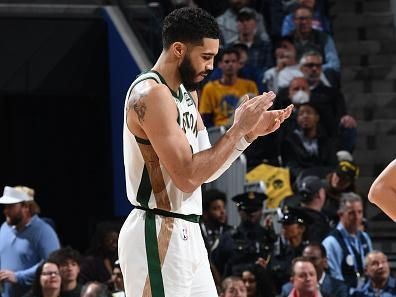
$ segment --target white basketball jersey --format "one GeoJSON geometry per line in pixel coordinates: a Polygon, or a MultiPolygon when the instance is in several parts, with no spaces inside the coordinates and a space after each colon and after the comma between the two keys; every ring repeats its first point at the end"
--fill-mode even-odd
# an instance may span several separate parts
{"type": "MultiPolygon", "coordinates": [[[[126,178],[127,195],[129,200],[133,205],[154,208],[158,208],[182,214],[202,214],[202,204],[201,187],[197,188],[193,193],[186,193],[177,188],[171,179],[168,173],[160,161],[148,140],[141,139],[132,134],[128,127],[126,122],[127,102],[133,88],[140,82],[144,80],[151,79],[160,84],[167,84],[160,74],[154,71],[149,71],[139,76],[132,84],[127,93],[124,110],[125,114],[124,117],[123,140],[125,174],[126,178]],[[150,162],[145,162],[145,156],[150,155],[150,162]],[[159,162],[151,162],[156,158],[159,162]]],[[[197,137],[197,118],[198,112],[194,101],[190,93],[185,89],[183,85],[180,85],[177,95],[171,90],[172,95],[178,111],[178,123],[189,143],[193,153],[197,153],[199,149],[197,137]]],[[[158,100],[163,100],[163,98],[158,98],[158,100]]]]}

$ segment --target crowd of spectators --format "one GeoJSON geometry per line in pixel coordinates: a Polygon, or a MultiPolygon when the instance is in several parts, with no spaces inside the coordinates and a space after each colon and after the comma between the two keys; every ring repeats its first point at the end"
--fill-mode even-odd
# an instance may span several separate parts
{"type": "Polygon", "coordinates": [[[199,110],[209,131],[211,127],[222,126],[226,128],[232,123],[234,111],[242,101],[263,92],[272,91],[277,94],[273,108],[284,108],[293,102],[295,111],[283,127],[273,135],[260,138],[245,152],[249,171],[264,163],[288,169],[290,173],[290,184],[294,191],[293,195],[284,197],[275,215],[269,216],[265,203],[266,193],[248,192],[231,198],[238,208],[240,225],[234,227],[228,226],[225,219],[225,193],[211,190],[203,194],[204,213],[201,226],[213,272],[220,296],[312,296],[383,296],[394,293],[393,279],[389,276],[389,264],[383,252],[374,251],[363,215],[365,198],[356,187],[356,180],[359,176],[359,167],[353,159],[357,133],[356,119],[349,113],[341,87],[341,64],[332,34],[332,25],[326,0],[255,1],[251,0],[238,0],[220,1],[213,12],[207,2],[196,0],[180,5],[200,5],[215,16],[221,30],[220,51],[213,71],[202,85],[200,92],[199,110]],[[369,269],[372,256],[382,259],[376,261],[376,275],[383,275],[380,282],[369,269]]]}
{"type": "MultiPolygon", "coordinates": [[[[373,249],[372,241],[364,223],[363,212],[363,201],[360,195],[352,191],[341,192],[336,204],[326,206],[327,194],[333,187],[318,176],[307,175],[299,181],[299,186],[295,195],[287,197],[276,212],[276,216],[265,216],[265,202],[267,198],[264,193],[248,192],[231,197],[239,212],[240,225],[233,227],[227,225],[226,217],[225,194],[214,189],[204,192],[204,212],[201,223],[201,229],[207,247],[213,275],[219,291],[219,296],[235,296],[264,297],[325,296],[345,297],[350,296],[394,296],[396,292],[394,280],[390,274],[390,267],[387,257],[383,252],[373,249]],[[337,218],[330,219],[325,212],[325,207],[336,212],[337,218]]],[[[342,175],[339,168],[330,175],[342,175]]]]}
{"type": "MultiPolygon", "coordinates": [[[[217,19],[222,35],[220,52],[214,69],[200,90],[199,110],[207,128],[230,125],[235,110],[246,95],[252,97],[264,91],[274,91],[277,95],[274,107],[282,108],[293,102],[295,109],[291,118],[268,142],[258,139],[254,148],[246,151],[248,170],[265,163],[289,169],[295,194],[284,198],[275,216],[264,216],[266,193],[248,192],[232,197],[239,212],[240,222],[238,226],[227,226],[226,199],[225,193],[215,190],[203,192],[203,215],[200,224],[220,297],[262,297],[303,297],[396,296],[396,281],[390,275],[389,263],[385,254],[373,249],[371,239],[364,223],[364,203],[354,184],[359,175],[359,168],[353,161],[353,152],[356,141],[356,120],[349,114],[340,86],[341,65],[334,40],[326,0],[222,0],[212,1],[169,1],[168,9],[183,5],[198,5],[210,11],[217,19]]],[[[117,257],[118,230],[111,228],[103,230],[94,236],[91,247],[84,255],[70,247],[61,247],[59,239],[49,221],[39,216],[39,209],[32,188],[22,187],[6,187],[1,201],[6,219],[0,230],[0,293],[2,297],[85,297],[104,296],[123,297],[123,280],[117,257]]]]}
{"type": "Polygon", "coordinates": [[[0,231],[0,297],[124,297],[122,276],[118,261],[117,251],[118,241],[118,230],[114,227],[97,230],[92,239],[92,244],[88,251],[82,255],[79,251],[68,246],[63,247],[54,228],[53,221],[40,216],[40,208],[35,199],[35,193],[33,189],[25,186],[10,187],[6,186],[0,199],[6,220],[1,226],[0,231]]]}

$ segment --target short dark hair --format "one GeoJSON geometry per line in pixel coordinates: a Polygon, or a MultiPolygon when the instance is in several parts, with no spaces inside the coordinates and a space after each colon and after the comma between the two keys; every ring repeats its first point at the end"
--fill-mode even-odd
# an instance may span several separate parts
{"type": "Polygon", "coordinates": [[[315,11],[311,10],[313,9],[305,5],[298,5],[294,8],[293,13],[293,17],[295,17],[297,11],[301,9],[305,9],[309,11],[311,14],[312,16],[314,12],[315,11]]]}
{"type": "Polygon", "coordinates": [[[162,31],[163,48],[168,49],[173,42],[188,42],[194,44],[202,44],[204,38],[219,39],[220,35],[219,27],[214,17],[204,10],[200,8],[196,8],[184,7],[173,11],[165,18],[162,31]]]}
{"type": "Polygon", "coordinates": [[[240,56],[240,54],[238,50],[239,49],[237,49],[233,47],[230,47],[226,48],[220,51],[220,53],[218,55],[218,61],[222,61],[222,60],[224,56],[224,55],[229,54],[235,54],[238,60],[239,60],[240,56]]]}
{"type": "Polygon", "coordinates": [[[212,189],[203,192],[203,210],[204,212],[208,211],[212,202],[218,200],[222,200],[226,205],[226,197],[225,193],[220,191],[216,189],[212,189]]]}
{"type": "Polygon", "coordinates": [[[247,45],[243,43],[236,43],[232,45],[232,48],[237,50],[240,53],[241,50],[247,53],[248,53],[249,49],[247,45]]]}
{"type": "Polygon", "coordinates": [[[308,248],[306,247],[311,247],[319,249],[321,253],[321,257],[324,258],[328,257],[327,256],[327,252],[325,248],[322,243],[316,242],[312,242],[308,244],[304,249],[308,248]]]}
{"type": "Polygon", "coordinates": [[[274,42],[275,46],[274,49],[275,47],[275,49],[280,47],[283,41],[284,42],[288,42],[294,46],[295,48],[293,37],[288,35],[284,36],[276,37],[274,42]]]}
{"type": "Polygon", "coordinates": [[[64,265],[69,260],[75,261],[79,265],[81,265],[81,257],[80,252],[68,246],[54,251],[49,255],[49,259],[55,262],[59,265],[64,265]]]}

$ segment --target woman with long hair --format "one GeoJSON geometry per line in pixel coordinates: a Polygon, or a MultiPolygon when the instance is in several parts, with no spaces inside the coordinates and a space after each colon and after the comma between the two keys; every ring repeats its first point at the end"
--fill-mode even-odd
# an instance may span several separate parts
{"type": "Polygon", "coordinates": [[[47,260],[37,268],[31,291],[23,297],[59,297],[61,289],[61,279],[59,271],[59,267],[57,263],[47,260]]]}

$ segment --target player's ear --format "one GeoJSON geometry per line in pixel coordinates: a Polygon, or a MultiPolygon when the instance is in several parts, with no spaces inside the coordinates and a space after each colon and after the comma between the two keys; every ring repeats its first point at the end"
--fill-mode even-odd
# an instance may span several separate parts
{"type": "Polygon", "coordinates": [[[174,42],[171,46],[174,56],[180,59],[181,58],[183,58],[186,52],[187,48],[185,44],[181,42],[174,42]]]}

